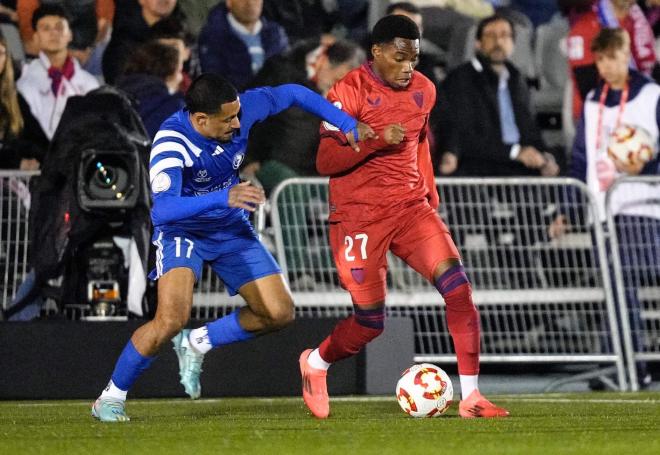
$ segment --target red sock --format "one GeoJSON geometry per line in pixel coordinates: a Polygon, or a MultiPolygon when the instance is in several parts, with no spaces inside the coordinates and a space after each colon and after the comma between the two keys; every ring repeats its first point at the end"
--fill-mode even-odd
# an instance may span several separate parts
{"type": "Polygon", "coordinates": [[[382,333],[383,327],[367,327],[360,324],[356,319],[354,314],[335,325],[333,332],[319,345],[319,353],[322,359],[330,364],[356,354],[370,341],[382,333]]]}
{"type": "Polygon", "coordinates": [[[457,357],[458,369],[459,374],[464,375],[477,375],[479,370],[480,336],[480,322],[478,312],[472,301],[471,290],[471,284],[467,283],[460,286],[443,296],[446,303],[447,324],[453,340],[457,357]]]}
{"type": "Polygon", "coordinates": [[[477,375],[479,371],[480,331],[480,325],[479,314],[472,300],[472,292],[470,284],[461,265],[455,265],[436,280],[436,287],[442,295],[446,304],[447,324],[454,343],[457,359],[459,375],[477,375]]]}

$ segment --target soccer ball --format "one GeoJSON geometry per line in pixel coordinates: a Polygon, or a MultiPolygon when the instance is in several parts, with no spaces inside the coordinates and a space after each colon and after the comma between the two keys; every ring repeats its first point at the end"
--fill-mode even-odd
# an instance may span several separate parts
{"type": "Polygon", "coordinates": [[[632,125],[622,125],[610,134],[607,151],[609,157],[624,164],[629,165],[648,162],[654,157],[654,144],[650,135],[646,130],[640,127],[632,125]]]}
{"type": "Polygon", "coordinates": [[[396,386],[396,396],[399,404],[404,412],[414,417],[436,417],[442,415],[451,405],[453,398],[453,388],[450,378],[442,369],[435,365],[427,363],[413,365],[404,371],[396,386]]]}

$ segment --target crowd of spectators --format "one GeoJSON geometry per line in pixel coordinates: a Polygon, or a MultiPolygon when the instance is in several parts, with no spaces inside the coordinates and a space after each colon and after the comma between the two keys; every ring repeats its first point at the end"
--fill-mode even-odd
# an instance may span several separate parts
{"type": "MultiPolygon", "coordinates": [[[[324,64],[335,71],[328,80],[337,80],[349,65],[334,68],[338,63],[333,58],[347,58],[347,46],[360,46],[368,53],[368,25],[384,14],[405,14],[416,22],[423,33],[418,69],[437,85],[440,100],[431,122],[432,151],[438,175],[484,176],[523,175],[553,176],[566,169],[571,143],[547,145],[535,111],[535,91],[540,83],[517,56],[533,44],[534,34],[524,29],[550,23],[551,19],[567,21],[571,29],[564,42],[557,45],[557,52],[563,52],[570,66],[573,122],[579,120],[582,100],[599,79],[588,45],[600,28],[620,26],[631,34],[631,64],[650,77],[657,69],[654,32],[660,28],[659,0],[549,0],[532,2],[524,0],[415,0],[408,2],[369,1],[271,0],[180,1],[174,0],[3,0],[0,7],[0,23],[18,30],[26,60],[14,60],[18,110],[22,114],[21,147],[6,145],[10,133],[3,134],[5,167],[17,167],[16,157],[9,159],[10,149],[38,159],[45,154],[68,96],[81,95],[103,83],[116,85],[131,94],[150,134],[157,130],[159,122],[179,107],[191,79],[202,72],[220,72],[242,90],[257,84],[304,83],[323,93],[324,64]],[[508,30],[499,35],[484,34],[481,19],[499,17],[508,30]],[[170,61],[173,53],[154,43],[176,48],[177,62],[170,61]],[[492,63],[494,54],[501,54],[503,64],[492,63]],[[308,61],[316,59],[320,69],[313,68],[308,61]]],[[[265,172],[260,166],[271,161],[272,148],[256,134],[251,149],[252,160],[246,163],[248,173],[265,172]]],[[[295,175],[314,175],[314,143],[318,135],[310,134],[307,145],[293,148],[306,151],[306,156],[294,152],[295,175]]],[[[13,51],[5,38],[5,53],[13,51]]],[[[19,160],[26,169],[28,160],[19,160]]]]}

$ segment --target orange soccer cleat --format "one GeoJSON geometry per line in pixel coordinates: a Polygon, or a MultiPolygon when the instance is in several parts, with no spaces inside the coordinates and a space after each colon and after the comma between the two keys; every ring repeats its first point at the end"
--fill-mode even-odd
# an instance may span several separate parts
{"type": "Polygon", "coordinates": [[[509,411],[495,405],[481,395],[478,390],[474,390],[468,397],[467,399],[460,401],[459,408],[459,415],[464,418],[484,418],[505,417],[509,416],[509,411]]]}
{"type": "Polygon", "coordinates": [[[313,368],[308,364],[308,358],[313,349],[307,349],[301,353],[299,360],[302,382],[303,399],[305,403],[314,416],[321,419],[327,418],[329,414],[329,397],[327,391],[326,376],[327,378],[327,371],[313,368]]]}

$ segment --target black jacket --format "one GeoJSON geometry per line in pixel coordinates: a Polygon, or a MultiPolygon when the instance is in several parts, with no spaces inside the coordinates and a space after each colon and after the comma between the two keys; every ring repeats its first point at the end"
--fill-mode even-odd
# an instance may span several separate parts
{"type": "MultiPolygon", "coordinates": [[[[24,123],[23,129],[20,134],[16,137],[10,133],[8,124],[0,137],[0,169],[17,169],[22,159],[36,159],[41,162],[49,146],[49,141],[38,122],[31,112],[29,106],[20,93],[17,94],[20,109],[24,123]]],[[[4,115],[0,107],[0,116],[4,115]]]]}
{"type": "MultiPolygon", "coordinates": [[[[519,162],[510,159],[511,144],[504,144],[502,140],[497,95],[499,78],[484,57],[480,56],[463,64],[450,72],[441,86],[438,96],[437,113],[434,130],[438,141],[438,155],[448,150],[457,154],[459,163],[456,174],[466,176],[515,176],[538,175],[538,171],[528,169],[519,162]]],[[[514,66],[508,63],[506,65],[510,75],[508,83],[515,117],[520,134],[520,143],[522,147],[530,145],[535,147],[541,151],[545,149],[534,115],[531,109],[530,96],[525,80],[514,66]]]]}
{"type": "Polygon", "coordinates": [[[162,80],[154,76],[146,74],[133,74],[120,77],[117,86],[134,98],[135,104],[134,106],[141,118],[146,129],[150,139],[154,137],[165,120],[180,109],[185,105],[183,94],[179,92],[172,94],[169,93],[168,88],[162,80]]]}

